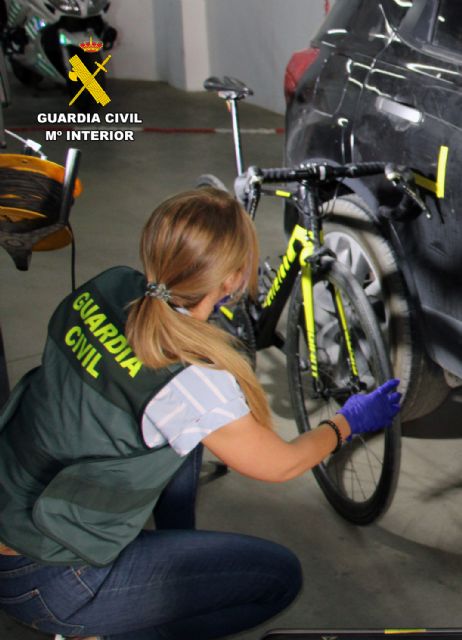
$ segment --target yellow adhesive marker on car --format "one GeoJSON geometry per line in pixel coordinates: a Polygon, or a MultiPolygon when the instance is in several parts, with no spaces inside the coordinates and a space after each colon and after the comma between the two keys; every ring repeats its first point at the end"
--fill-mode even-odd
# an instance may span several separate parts
{"type": "Polygon", "coordinates": [[[445,195],[445,183],[449,149],[447,146],[441,146],[439,155],[437,176],[436,189],[436,196],[442,199],[445,195]]]}
{"type": "Polygon", "coordinates": [[[436,182],[418,173],[414,173],[416,184],[421,187],[422,187],[435,194],[437,198],[442,199],[445,197],[445,184],[447,168],[449,149],[446,145],[441,145],[439,153],[437,171],[437,178],[436,182]]]}

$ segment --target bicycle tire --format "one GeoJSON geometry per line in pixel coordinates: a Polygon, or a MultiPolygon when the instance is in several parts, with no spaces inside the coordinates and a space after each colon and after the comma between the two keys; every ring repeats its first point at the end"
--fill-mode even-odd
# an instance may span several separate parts
{"type": "MultiPolygon", "coordinates": [[[[361,378],[369,391],[391,377],[391,365],[379,326],[371,306],[362,288],[343,264],[334,260],[328,268],[314,277],[314,301],[320,376],[323,382],[344,387],[348,373],[348,364],[343,352],[340,326],[327,285],[332,283],[341,294],[361,378]]],[[[337,453],[328,457],[313,470],[314,476],[327,499],[338,513],[355,524],[364,525],[371,523],[384,513],[392,500],[399,474],[401,434],[399,419],[395,419],[392,427],[381,432],[357,436],[337,453]]],[[[332,398],[315,397],[309,367],[309,360],[303,356],[307,353],[303,304],[299,277],[292,292],[287,323],[287,365],[291,400],[298,431],[303,433],[318,425],[321,420],[331,417],[348,396],[344,396],[339,403],[332,398]]]]}
{"type": "Polygon", "coordinates": [[[229,191],[225,185],[218,177],[213,174],[203,174],[197,179],[195,187],[198,188],[212,187],[229,193],[229,191]]]}

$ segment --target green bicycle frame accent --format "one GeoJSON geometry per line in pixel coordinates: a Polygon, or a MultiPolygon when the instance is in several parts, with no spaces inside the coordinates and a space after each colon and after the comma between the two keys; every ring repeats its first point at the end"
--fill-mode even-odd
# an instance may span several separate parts
{"type": "MultiPolygon", "coordinates": [[[[301,285],[304,313],[306,333],[306,340],[308,349],[311,373],[313,379],[315,383],[319,380],[319,375],[316,334],[315,313],[314,307],[315,303],[314,296],[313,271],[310,259],[313,254],[315,246],[315,240],[313,232],[308,230],[304,230],[305,234],[304,241],[298,233],[298,241],[302,242],[303,248],[299,255],[299,259],[301,270],[301,285]]],[[[333,299],[342,330],[343,337],[348,355],[348,360],[351,372],[355,378],[359,378],[358,370],[352,342],[348,326],[347,319],[340,291],[334,286],[330,286],[333,291],[333,299]]]]}
{"type": "MultiPolygon", "coordinates": [[[[307,235],[307,230],[299,225],[295,225],[293,231],[289,240],[285,255],[283,256],[275,277],[269,290],[262,306],[266,308],[270,307],[288,274],[292,265],[300,254],[300,249],[296,248],[297,244],[299,244],[304,248],[308,246],[307,235]]],[[[308,245],[313,246],[311,240],[308,245]]]]}
{"type": "Polygon", "coordinates": [[[347,348],[348,358],[349,363],[352,374],[359,380],[359,373],[357,368],[355,355],[349,331],[345,312],[340,292],[338,289],[335,289],[335,300],[338,316],[340,319],[341,324],[346,347],[347,348]]]}
{"type": "Polygon", "coordinates": [[[304,313],[306,333],[306,338],[308,349],[311,373],[313,379],[318,381],[319,377],[316,336],[316,331],[314,311],[314,291],[312,273],[312,266],[308,263],[304,262],[304,258],[312,256],[313,246],[310,242],[311,247],[306,247],[300,255],[301,275],[301,285],[304,313]]]}
{"type": "MultiPolygon", "coordinates": [[[[277,271],[261,307],[261,311],[255,327],[257,350],[273,345],[281,346],[275,333],[276,325],[292,289],[298,273],[301,272],[301,289],[303,302],[307,344],[311,373],[316,391],[321,390],[319,373],[315,318],[315,307],[312,257],[315,250],[322,241],[322,233],[317,238],[315,232],[297,224],[293,230],[287,246],[286,252],[282,258],[277,271]]],[[[359,376],[355,355],[344,306],[340,292],[336,287],[330,286],[333,301],[338,316],[347,353],[347,358],[352,376],[357,380],[359,376]]],[[[230,322],[233,318],[233,311],[224,305],[219,310],[230,322]]],[[[286,198],[289,194],[279,192],[275,194],[286,198]]]]}

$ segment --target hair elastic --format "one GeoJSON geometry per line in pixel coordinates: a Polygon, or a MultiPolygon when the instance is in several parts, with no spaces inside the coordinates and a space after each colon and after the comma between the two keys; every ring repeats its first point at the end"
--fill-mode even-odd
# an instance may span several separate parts
{"type": "Polygon", "coordinates": [[[145,296],[147,296],[161,300],[167,302],[171,300],[172,296],[171,291],[167,288],[165,284],[160,284],[153,282],[148,282],[146,288],[145,292],[145,296]]]}
{"type": "Polygon", "coordinates": [[[341,448],[344,442],[343,439],[342,435],[339,428],[337,424],[331,420],[327,419],[325,419],[320,422],[318,426],[324,425],[324,424],[329,426],[335,433],[337,438],[337,443],[335,449],[331,452],[334,454],[338,452],[341,448]]]}

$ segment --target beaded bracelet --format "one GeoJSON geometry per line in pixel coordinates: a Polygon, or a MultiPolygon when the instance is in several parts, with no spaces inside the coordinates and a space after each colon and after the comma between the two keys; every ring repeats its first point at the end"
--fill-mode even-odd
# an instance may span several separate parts
{"type": "Polygon", "coordinates": [[[318,426],[325,424],[332,428],[334,431],[337,437],[337,444],[335,448],[332,452],[334,454],[340,450],[344,442],[339,428],[335,423],[331,420],[326,419],[321,421],[318,426]]]}

